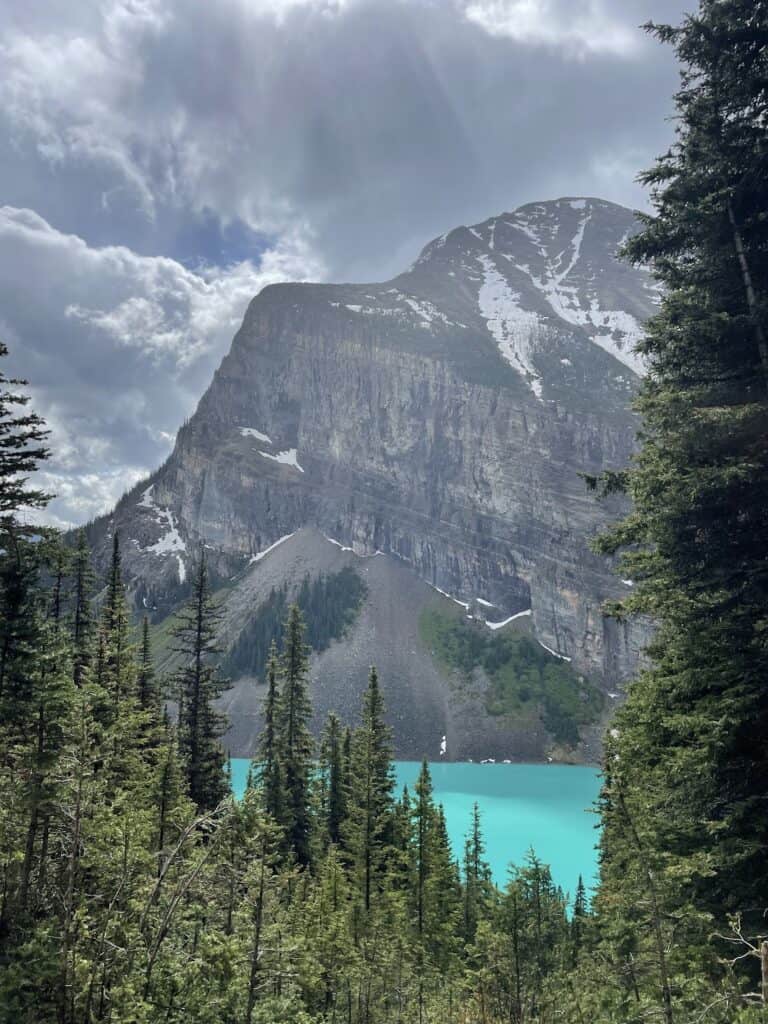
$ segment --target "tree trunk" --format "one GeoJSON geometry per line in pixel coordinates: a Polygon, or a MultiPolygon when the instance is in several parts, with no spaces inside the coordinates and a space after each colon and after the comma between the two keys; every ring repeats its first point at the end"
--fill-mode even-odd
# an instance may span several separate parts
{"type": "Polygon", "coordinates": [[[768,342],[760,319],[756,294],[742,236],[737,223],[732,201],[730,198],[727,205],[729,222],[731,226],[734,246],[738,259],[750,317],[754,326],[758,352],[766,386],[768,389],[768,342]]]}
{"type": "Polygon", "coordinates": [[[619,802],[630,829],[643,869],[648,881],[648,889],[651,901],[652,913],[652,926],[657,952],[662,993],[662,1010],[665,1024],[673,1024],[673,1012],[670,982],[661,926],[661,917],[655,879],[652,868],[646,861],[643,845],[627,806],[623,792],[619,791],[619,802]]]}
{"type": "Polygon", "coordinates": [[[251,1024],[256,1001],[259,966],[259,961],[261,953],[261,940],[263,917],[263,906],[265,886],[266,866],[266,836],[263,837],[262,844],[258,894],[254,912],[254,928],[249,977],[249,986],[246,1016],[246,1024],[251,1024]]]}

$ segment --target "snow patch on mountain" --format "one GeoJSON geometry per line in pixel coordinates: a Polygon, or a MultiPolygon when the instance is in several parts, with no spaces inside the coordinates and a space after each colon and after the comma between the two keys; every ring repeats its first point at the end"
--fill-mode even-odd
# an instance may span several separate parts
{"type": "MultiPolygon", "coordinates": [[[[593,280],[586,284],[573,273],[583,266],[582,255],[585,236],[594,213],[589,201],[585,199],[566,200],[570,208],[581,214],[575,231],[566,247],[554,258],[548,258],[546,248],[541,245],[541,231],[545,225],[539,224],[537,232],[531,228],[524,213],[517,212],[511,225],[524,233],[539,249],[540,254],[546,258],[541,273],[536,273],[529,264],[513,260],[516,266],[526,274],[537,289],[544,297],[556,316],[570,324],[585,328],[592,342],[621,362],[639,376],[645,374],[644,358],[635,351],[636,344],[643,336],[643,327],[632,314],[624,310],[607,309],[602,306],[596,294],[593,280]]],[[[547,226],[553,236],[557,230],[557,222],[547,226]]]]}
{"type": "Polygon", "coordinates": [[[572,662],[572,658],[562,654],[556,651],[539,639],[538,641],[539,645],[549,653],[555,657],[568,663],[572,662]]]}
{"type": "Polygon", "coordinates": [[[152,496],[154,485],[150,485],[143,491],[137,504],[140,507],[150,509],[156,508],[154,500],[152,496]]]}
{"type": "Polygon", "coordinates": [[[152,544],[143,548],[135,537],[132,542],[141,550],[162,557],[174,554],[177,560],[179,581],[183,584],[186,579],[186,568],[183,555],[187,553],[186,544],[179,532],[174,514],[171,510],[158,505],[154,498],[154,483],[145,489],[140,496],[137,506],[150,512],[162,531],[158,540],[152,544]]]}
{"type": "Polygon", "coordinates": [[[265,458],[281,464],[289,466],[304,474],[304,469],[299,465],[297,457],[297,450],[295,447],[272,454],[258,449],[258,454],[265,458]]]}
{"type": "Polygon", "coordinates": [[[157,542],[145,549],[158,556],[175,555],[177,561],[179,582],[183,584],[186,580],[186,568],[182,553],[186,554],[186,545],[179,532],[173,512],[169,509],[163,509],[155,506],[159,520],[166,529],[157,542]]]}
{"type": "Polygon", "coordinates": [[[625,365],[639,376],[643,376],[647,371],[645,360],[642,354],[635,351],[635,347],[644,336],[644,329],[634,316],[625,311],[600,309],[594,299],[588,315],[588,322],[596,329],[592,339],[598,345],[625,365]]]}
{"type": "Polygon", "coordinates": [[[240,434],[245,437],[250,437],[260,441],[271,445],[273,442],[269,436],[252,427],[240,427],[240,434]]]}
{"type": "Polygon", "coordinates": [[[420,300],[406,296],[400,296],[410,308],[414,312],[425,322],[430,326],[434,320],[450,325],[451,323],[447,316],[443,313],[431,302],[427,300],[420,300]]]}
{"type": "Polygon", "coordinates": [[[342,552],[352,552],[354,551],[353,547],[344,545],[343,543],[325,534],[323,535],[325,539],[336,547],[340,548],[342,552]]]}
{"type": "Polygon", "coordinates": [[[434,584],[428,582],[427,585],[442,595],[468,611],[469,607],[469,603],[459,599],[434,584]]]}
{"type": "Polygon", "coordinates": [[[520,295],[512,290],[489,256],[482,254],[477,257],[484,269],[484,278],[477,298],[481,314],[487,321],[489,330],[496,341],[502,355],[518,372],[522,372],[530,388],[538,399],[542,398],[542,385],[541,376],[534,366],[533,357],[542,324],[537,313],[522,309],[520,295]]]}
{"type": "MultiPolygon", "coordinates": [[[[398,318],[404,321],[413,322],[414,317],[418,319],[420,328],[434,330],[435,325],[440,325],[466,328],[466,324],[452,320],[430,300],[403,293],[396,288],[389,288],[381,296],[365,295],[374,302],[379,298],[379,302],[374,305],[367,305],[351,303],[345,303],[345,308],[356,314],[394,318],[398,318]]],[[[340,303],[330,303],[338,307],[340,303]]]]}
{"type": "Polygon", "coordinates": [[[249,564],[254,564],[259,562],[272,551],[289,539],[294,536],[295,531],[281,537],[270,545],[265,549],[251,556],[249,560],[249,564]]]}
{"type": "Polygon", "coordinates": [[[501,621],[495,622],[485,621],[485,625],[492,630],[498,630],[515,621],[521,618],[532,616],[532,609],[527,609],[517,613],[501,621]]]}

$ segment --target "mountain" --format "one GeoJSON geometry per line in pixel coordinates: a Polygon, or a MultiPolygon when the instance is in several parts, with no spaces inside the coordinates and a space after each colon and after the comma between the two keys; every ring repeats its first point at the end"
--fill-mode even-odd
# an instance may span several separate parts
{"type": "Polygon", "coordinates": [[[134,599],[163,627],[185,593],[197,546],[205,543],[227,613],[222,641],[239,683],[229,696],[234,751],[250,752],[258,713],[258,639],[280,603],[301,590],[318,606],[356,575],[364,584],[321,635],[313,669],[316,705],[345,711],[374,661],[388,686],[399,755],[420,756],[446,740],[449,756],[593,757],[601,712],[593,690],[614,693],[635,667],[645,631],[603,617],[601,605],[627,588],[589,548],[589,541],[620,508],[587,495],[581,475],[624,466],[633,451],[636,422],[628,407],[644,367],[633,347],[659,299],[656,285],[644,271],[616,262],[615,252],[636,226],[631,210],[593,198],[570,198],[528,205],[470,227],[460,227],[431,242],[408,271],[382,284],[283,284],[266,287],[251,303],[232,345],[165,465],[90,529],[97,556],[106,558],[111,532],[118,528],[134,599]],[[522,659],[539,682],[526,689],[509,666],[522,659]],[[547,686],[563,691],[557,708],[546,695],[547,686]],[[538,665],[532,647],[551,664],[538,665]]]}

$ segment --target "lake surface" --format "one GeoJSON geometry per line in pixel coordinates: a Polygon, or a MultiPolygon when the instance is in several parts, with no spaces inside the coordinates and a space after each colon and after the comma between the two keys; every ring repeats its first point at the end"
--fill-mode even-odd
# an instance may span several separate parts
{"type": "MultiPolygon", "coordinates": [[[[597,817],[591,810],[598,796],[600,781],[597,769],[582,766],[506,764],[486,765],[448,762],[430,763],[436,802],[443,804],[452,846],[457,857],[461,857],[474,801],[479,805],[488,861],[497,884],[505,885],[509,863],[522,864],[528,850],[532,847],[540,859],[551,866],[554,881],[573,896],[580,873],[588,887],[596,880],[597,817]]],[[[398,788],[407,785],[412,791],[420,768],[418,762],[395,762],[398,788]]],[[[242,795],[250,762],[246,759],[232,759],[232,784],[236,795],[242,795]]]]}

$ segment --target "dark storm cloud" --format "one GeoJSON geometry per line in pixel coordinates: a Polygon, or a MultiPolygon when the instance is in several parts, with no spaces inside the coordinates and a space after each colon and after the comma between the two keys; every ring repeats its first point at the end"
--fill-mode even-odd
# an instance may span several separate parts
{"type": "Polygon", "coordinates": [[[361,279],[385,276],[402,268],[431,237],[459,223],[471,223],[524,202],[564,194],[593,194],[631,205],[645,204],[633,178],[670,140],[669,113],[677,75],[670,56],[636,27],[650,18],[677,20],[685,5],[674,0],[311,0],[118,0],[20,5],[0,0],[6,10],[0,42],[0,201],[7,206],[0,224],[1,324],[21,367],[35,378],[43,408],[58,430],[60,488],[69,494],[58,514],[75,519],[102,506],[120,487],[123,470],[135,476],[157,464],[227,343],[249,294],[277,276],[361,279]],[[20,244],[26,254],[23,281],[14,273],[20,244]],[[152,389],[164,380],[168,402],[152,389]],[[84,476],[96,492],[84,498],[84,476]]]}

